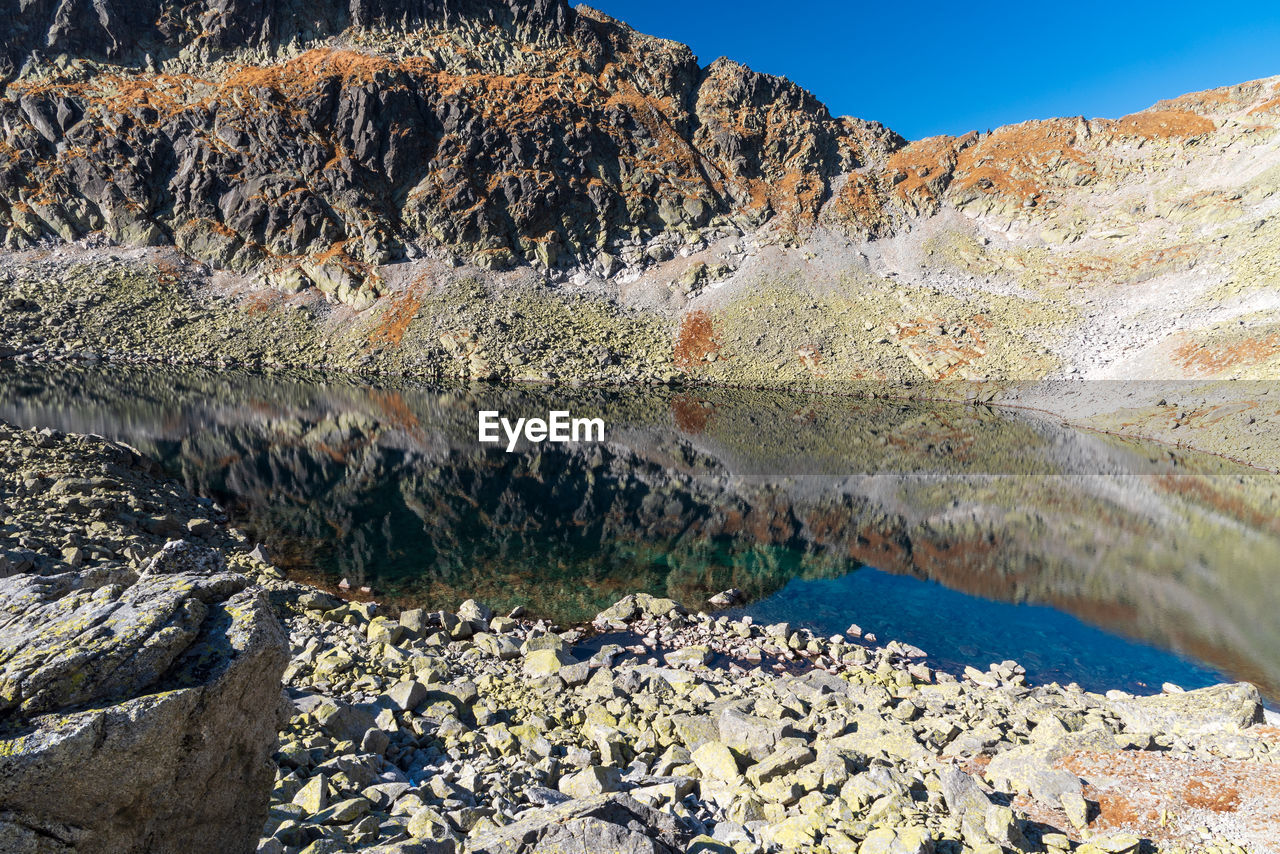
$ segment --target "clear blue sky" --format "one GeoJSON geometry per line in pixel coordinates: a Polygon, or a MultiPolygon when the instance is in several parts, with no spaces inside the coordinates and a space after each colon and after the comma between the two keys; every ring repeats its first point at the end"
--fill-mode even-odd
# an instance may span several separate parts
{"type": "Polygon", "coordinates": [[[969,3],[795,1],[762,3],[743,0],[596,0],[588,3],[646,33],[690,44],[703,66],[723,55],[766,73],[785,75],[816,94],[836,114],[879,120],[911,139],[942,133],[956,134],[1034,118],[1057,116],[1118,117],[1178,94],[1280,74],[1280,2],[1114,0],[1055,3],[1037,1],[969,3]]]}

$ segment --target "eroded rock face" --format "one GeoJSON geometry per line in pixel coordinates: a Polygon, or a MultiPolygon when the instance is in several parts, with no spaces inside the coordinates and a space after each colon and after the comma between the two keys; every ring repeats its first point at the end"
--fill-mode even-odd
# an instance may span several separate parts
{"type": "MultiPolygon", "coordinates": [[[[16,573],[0,580],[0,850],[7,852],[174,852],[251,852],[265,817],[281,699],[280,682],[288,647],[264,592],[240,573],[229,571],[223,551],[205,543],[177,540],[146,556],[138,550],[132,563],[89,559],[87,566],[48,574],[16,573]]],[[[113,465],[112,489],[136,497],[162,485],[142,464],[126,465],[127,452],[111,443],[14,431],[0,424],[0,449],[14,479],[0,479],[0,487],[22,480],[22,461],[84,467],[113,465]]],[[[16,489],[0,489],[0,505],[23,501],[16,489]]],[[[101,501],[87,485],[76,502],[101,501]]]]}
{"type": "Polygon", "coordinates": [[[606,272],[643,260],[641,243],[668,234],[661,256],[724,229],[755,226],[779,215],[790,229],[814,221],[835,176],[885,155],[902,141],[876,124],[834,119],[818,101],[792,83],[724,61],[702,70],[688,47],[642,35],[606,16],[554,0],[457,3],[434,2],[373,10],[358,2],[320,4],[299,15],[254,2],[198,13],[168,2],[125,4],[85,18],[71,2],[52,12],[35,3],[18,14],[26,33],[46,33],[22,51],[23,39],[7,47],[11,66],[25,68],[0,101],[0,136],[15,153],[0,170],[0,247],[17,250],[47,238],[71,240],[97,230],[118,243],[137,246],[170,244],[214,267],[259,274],[265,284],[292,292],[312,285],[355,308],[367,308],[382,291],[377,265],[439,247],[483,268],[592,266],[606,272]],[[73,72],[29,57],[36,46],[96,61],[73,61],[73,72]],[[325,41],[350,25],[356,41],[338,50],[325,41]],[[144,34],[161,66],[134,48],[133,32],[144,34]]]}

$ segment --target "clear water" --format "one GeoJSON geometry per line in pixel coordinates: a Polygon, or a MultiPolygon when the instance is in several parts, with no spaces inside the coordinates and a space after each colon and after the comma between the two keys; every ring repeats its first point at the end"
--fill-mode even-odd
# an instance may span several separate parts
{"type": "Polygon", "coordinates": [[[1166,681],[1188,689],[1224,682],[1228,675],[1193,659],[1098,629],[1067,613],[1045,606],[995,601],[958,592],[929,581],[864,568],[835,579],[790,581],[782,590],[741,610],[764,622],[792,621],[828,636],[846,631],[853,624],[875,633],[881,642],[896,638],[928,652],[927,664],[955,673],[970,665],[984,671],[990,663],[1013,659],[1026,668],[1029,678],[1037,682],[1077,683],[1087,690],[1102,692],[1121,687],[1141,693],[1158,692],[1166,681]]]}
{"type": "Polygon", "coordinates": [[[955,668],[1015,658],[1035,680],[1151,691],[1167,680],[1190,688],[1227,678],[1253,680],[1272,698],[1280,695],[1280,491],[1277,479],[1204,456],[1082,433],[1036,417],[980,407],[706,389],[617,391],[426,387],[295,376],[9,364],[0,368],[0,417],[13,423],[103,434],[130,442],[196,491],[214,497],[285,566],[320,583],[371,587],[378,598],[445,608],[473,595],[501,608],[521,604],[564,623],[585,620],[629,591],[668,595],[694,607],[729,586],[745,591],[754,615],[841,633],[849,624],[926,649],[935,664],[955,668]],[[608,424],[605,444],[520,447],[513,455],[475,441],[478,409],[497,409],[514,418],[564,409],[608,424]]]}

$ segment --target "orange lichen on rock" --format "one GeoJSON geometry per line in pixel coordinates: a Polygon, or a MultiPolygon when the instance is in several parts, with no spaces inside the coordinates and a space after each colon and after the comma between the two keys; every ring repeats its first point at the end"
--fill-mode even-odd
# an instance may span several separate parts
{"type": "Polygon", "coordinates": [[[710,315],[704,310],[698,309],[687,314],[682,320],[676,339],[674,349],[674,361],[677,366],[690,368],[717,355],[720,347],[710,315]]]}
{"type": "Polygon", "coordinates": [[[1046,258],[1042,268],[1049,282],[1090,285],[1126,284],[1146,281],[1156,276],[1186,269],[1200,257],[1201,247],[1191,244],[1178,244],[1150,249],[1137,254],[1107,254],[1100,252],[1080,252],[1064,253],[1046,258]]]}
{"type": "MultiPolygon", "coordinates": [[[[1222,834],[1251,846],[1274,842],[1280,835],[1280,766],[1255,761],[1175,756],[1152,751],[1129,751],[1105,753],[1079,751],[1054,762],[1055,766],[1070,771],[1086,781],[1084,796],[1098,804],[1098,812],[1088,828],[1094,834],[1129,832],[1159,845],[1200,845],[1199,828],[1211,823],[1222,834]]],[[[1014,799],[1013,808],[1025,811],[1030,819],[1066,829],[1060,812],[1048,809],[1024,794],[1014,799]]]]}
{"type": "Polygon", "coordinates": [[[393,297],[378,316],[376,325],[367,338],[371,345],[382,345],[396,347],[400,345],[410,325],[421,308],[423,302],[413,293],[403,293],[393,297]]]}
{"type": "Polygon", "coordinates": [[[387,59],[360,52],[334,49],[312,49],[290,60],[276,65],[260,66],[244,65],[226,77],[222,84],[223,89],[248,88],[268,88],[285,95],[297,94],[311,89],[317,84],[332,78],[338,78],[346,84],[357,84],[372,81],[378,73],[395,70],[399,66],[387,59]]]}
{"type": "Polygon", "coordinates": [[[956,162],[955,189],[960,192],[975,191],[985,194],[999,194],[1021,202],[1039,195],[1050,179],[1066,168],[1077,173],[1092,174],[1096,171],[1090,158],[1077,147],[1079,123],[1073,119],[1052,119],[1043,121],[1033,121],[999,128],[960,152],[956,162]]]}
{"type": "Polygon", "coordinates": [[[250,316],[257,316],[265,314],[273,310],[281,301],[284,295],[279,292],[269,290],[255,293],[243,302],[244,312],[250,316]]]}
{"type": "Polygon", "coordinates": [[[1231,369],[1255,366],[1280,356],[1280,333],[1272,333],[1267,335],[1247,337],[1237,341],[1214,346],[1199,341],[1189,340],[1177,347],[1174,353],[1175,360],[1187,371],[1209,376],[1215,375],[1231,369]]]}
{"type": "Polygon", "coordinates": [[[959,374],[961,378],[972,379],[969,368],[987,353],[987,344],[981,331],[990,327],[990,322],[981,314],[947,328],[948,321],[936,315],[929,315],[899,325],[893,337],[909,358],[928,378],[936,380],[949,379],[959,374]]]}
{"type": "Polygon", "coordinates": [[[958,153],[961,147],[977,139],[977,135],[972,133],[963,137],[938,136],[917,141],[894,153],[888,160],[885,168],[897,196],[904,201],[912,202],[919,206],[936,206],[956,164],[958,153]]]}
{"type": "Polygon", "coordinates": [[[1155,110],[1132,114],[1110,123],[1116,133],[1152,139],[1188,138],[1213,132],[1217,126],[1212,120],[1186,110],[1155,110]]]}
{"type": "Polygon", "coordinates": [[[795,352],[802,366],[812,375],[821,377],[827,374],[822,370],[823,356],[820,348],[813,344],[805,344],[796,348],[795,352]]]}

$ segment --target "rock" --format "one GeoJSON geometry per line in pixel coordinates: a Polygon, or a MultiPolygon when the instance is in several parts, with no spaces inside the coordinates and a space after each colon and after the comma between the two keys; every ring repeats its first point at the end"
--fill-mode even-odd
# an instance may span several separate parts
{"type": "Polygon", "coordinates": [[[360,743],[367,731],[372,728],[376,728],[376,721],[373,715],[366,709],[354,706],[344,701],[330,698],[325,700],[319,705],[312,712],[324,730],[337,739],[360,743]]]}
{"type": "Polygon", "coordinates": [[[165,544],[157,554],[147,561],[142,570],[142,574],[163,574],[194,573],[200,575],[212,575],[226,570],[226,561],[220,552],[210,547],[185,540],[173,540],[165,544]]]}
{"type": "Polygon", "coordinates": [[[455,854],[459,849],[458,843],[454,838],[437,840],[412,840],[393,842],[360,849],[363,854],[455,854]]]}
{"type": "Polygon", "coordinates": [[[325,774],[318,774],[310,779],[293,797],[292,803],[302,808],[305,814],[309,816],[315,815],[328,808],[329,786],[325,774]]]}
{"type": "Polygon", "coordinates": [[[733,588],[714,595],[708,599],[708,604],[714,608],[729,608],[743,599],[743,595],[740,590],[733,588]]]}
{"type": "Polygon", "coordinates": [[[683,850],[684,836],[673,817],[643,805],[625,795],[607,794],[531,811],[512,824],[473,835],[467,842],[471,854],[526,854],[560,852],[568,854],[674,854],[683,850]]]}
{"type": "Polygon", "coordinates": [[[701,835],[691,840],[686,850],[686,854],[735,854],[736,850],[732,845],[717,840],[711,836],[701,835]]]}
{"type": "Polygon", "coordinates": [[[637,596],[637,600],[645,612],[653,616],[661,617],[676,612],[683,612],[684,609],[676,602],[673,599],[641,596],[637,596]]]}
{"type": "Polygon", "coordinates": [[[917,827],[881,827],[869,832],[858,848],[858,854],[932,854],[934,847],[933,840],[925,829],[917,827]]]}
{"type": "Polygon", "coordinates": [[[400,642],[405,632],[404,626],[383,616],[376,616],[368,624],[366,628],[366,635],[369,643],[381,643],[394,645],[400,642]]]}
{"type": "Polygon", "coordinates": [[[983,816],[991,803],[990,799],[971,776],[957,768],[950,767],[942,770],[939,775],[942,795],[949,812],[953,815],[963,817],[966,813],[973,812],[983,816]]]}
{"type": "Polygon", "coordinates": [[[1030,792],[1033,798],[1042,804],[1051,808],[1057,808],[1062,802],[1062,798],[1066,796],[1082,797],[1083,789],[1080,779],[1072,772],[1060,769],[1051,769],[1037,772],[1030,777],[1030,792]]]}
{"type": "Polygon", "coordinates": [[[240,576],[210,569],[220,564],[199,547],[171,547],[131,584],[97,586],[91,570],[49,577],[15,576],[0,581],[0,798],[0,838],[35,834],[46,839],[66,839],[79,851],[225,852],[253,850],[266,817],[281,699],[280,678],[288,658],[286,641],[264,595],[240,576]]]}
{"type": "Polygon", "coordinates": [[[628,596],[601,612],[595,617],[594,622],[602,624],[619,624],[624,625],[634,619],[640,612],[634,596],[628,596]]]}
{"type": "Polygon", "coordinates": [[[1087,827],[1089,818],[1089,804],[1080,792],[1069,791],[1063,793],[1060,797],[1060,804],[1071,825],[1079,831],[1083,831],[1087,827]]]}
{"type": "Polygon", "coordinates": [[[553,649],[540,649],[531,652],[525,656],[523,667],[524,674],[535,678],[553,675],[557,674],[562,667],[578,663],[575,659],[563,652],[553,649]]]}
{"type": "Polygon", "coordinates": [[[341,606],[342,600],[318,590],[309,590],[299,595],[297,601],[299,606],[307,610],[318,611],[328,611],[341,606]]]}
{"type": "Polygon", "coordinates": [[[914,762],[929,758],[931,754],[915,737],[914,729],[909,725],[892,718],[882,718],[877,714],[864,712],[854,716],[855,730],[832,740],[833,745],[869,756],[882,755],[889,758],[914,762]]]}
{"type": "Polygon", "coordinates": [[[362,797],[345,799],[316,814],[313,820],[319,824],[350,824],[368,813],[371,807],[370,802],[362,797]]]}
{"type": "MultiPolygon", "coordinates": [[[[1058,773],[1049,760],[1052,755],[1050,749],[1034,745],[1026,745],[1005,750],[995,756],[984,771],[984,775],[991,785],[998,790],[1025,793],[1030,793],[1035,782],[1042,778],[1049,778],[1058,773]]],[[[1057,797],[1055,796],[1051,805],[1057,806],[1057,797]]]]}
{"type": "Polygon", "coordinates": [[[618,791],[621,786],[621,776],[619,768],[594,765],[561,779],[559,786],[559,791],[572,797],[580,799],[618,791]]]}
{"type": "Polygon", "coordinates": [[[778,721],[772,721],[745,713],[738,709],[730,707],[722,711],[717,720],[718,731],[720,739],[724,744],[741,754],[746,755],[757,761],[764,759],[774,748],[779,740],[792,732],[789,724],[778,721]]]}
{"type": "Polygon", "coordinates": [[[988,839],[1004,847],[1022,851],[1028,849],[1028,844],[1017,821],[1015,814],[1009,807],[993,804],[987,809],[983,826],[984,833],[988,839]]]}
{"type": "Polygon", "coordinates": [[[586,683],[589,679],[591,675],[591,667],[590,662],[576,662],[578,663],[569,664],[562,666],[558,674],[568,687],[573,687],[586,683]]]}
{"type": "Polygon", "coordinates": [[[789,745],[767,756],[762,760],[747,769],[746,778],[757,788],[773,779],[795,771],[814,760],[816,756],[813,750],[806,746],[796,745],[789,745]]]}
{"type": "Polygon", "coordinates": [[[399,621],[406,631],[415,636],[421,636],[428,624],[427,613],[422,609],[410,609],[401,612],[399,621]]]}
{"type": "Polygon", "coordinates": [[[367,730],[360,743],[360,748],[362,752],[381,756],[386,752],[391,743],[390,738],[387,733],[378,728],[372,728],[367,730]]]}
{"type": "Polygon", "coordinates": [[[448,821],[438,812],[434,808],[424,807],[414,812],[407,826],[408,833],[416,840],[455,840],[455,835],[448,821]]]}
{"type": "Polygon", "coordinates": [[[1091,837],[1088,844],[1077,850],[1092,849],[1087,853],[1098,852],[1104,852],[1104,854],[1126,854],[1139,848],[1143,841],[1133,834],[1125,833],[1116,833],[1111,835],[1091,837]]]}
{"type": "Polygon", "coordinates": [[[700,667],[706,665],[711,657],[709,648],[704,645],[689,646],[667,653],[664,661],[671,666],[700,667]]]}
{"type": "Polygon", "coordinates": [[[802,814],[789,817],[770,827],[767,832],[767,837],[786,851],[799,851],[812,849],[828,823],[824,816],[816,814],[802,814]]]}
{"type": "Polygon", "coordinates": [[[462,603],[457,612],[458,619],[477,623],[488,624],[494,615],[492,609],[487,606],[477,602],[473,599],[468,599],[462,603]]]}
{"type": "Polygon", "coordinates": [[[426,686],[416,680],[403,680],[392,686],[385,694],[386,700],[399,710],[408,711],[416,710],[427,699],[428,693],[426,686]]]}
{"type": "Polygon", "coordinates": [[[551,650],[562,652],[566,651],[567,645],[562,637],[555,634],[542,634],[527,638],[521,645],[521,652],[526,655],[534,651],[551,650]]]}
{"type": "Polygon", "coordinates": [[[739,775],[738,764],[733,752],[724,744],[720,742],[707,742],[692,752],[692,760],[704,777],[712,780],[729,781],[736,779],[739,775]]]}
{"type": "Polygon", "coordinates": [[[490,655],[505,661],[516,658],[520,656],[520,650],[516,643],[510,638],[505,636],[492,634],[486,632],[473,636],[473,643],[480,649],[490,655]]]}
{"type": "Polygon", "coordinates": [[[673,727],[679,739],[688,749],[693,750],[710,741],[715,741],[719,739],[720,731],[716,720],[707,715],[678,714],[671,717],[673,727]]]}
{"type": "Polygon", "coordinates": [[[1121,720],[1126,730],[1142,733],[1190,736],[1228,731],[1237,732],[1263,720],[1263,707],[1258,689],[1248,682],[1214,686],[1186,692],[1127,699],[1113,699],[1109,703],[1121,720]]]}

